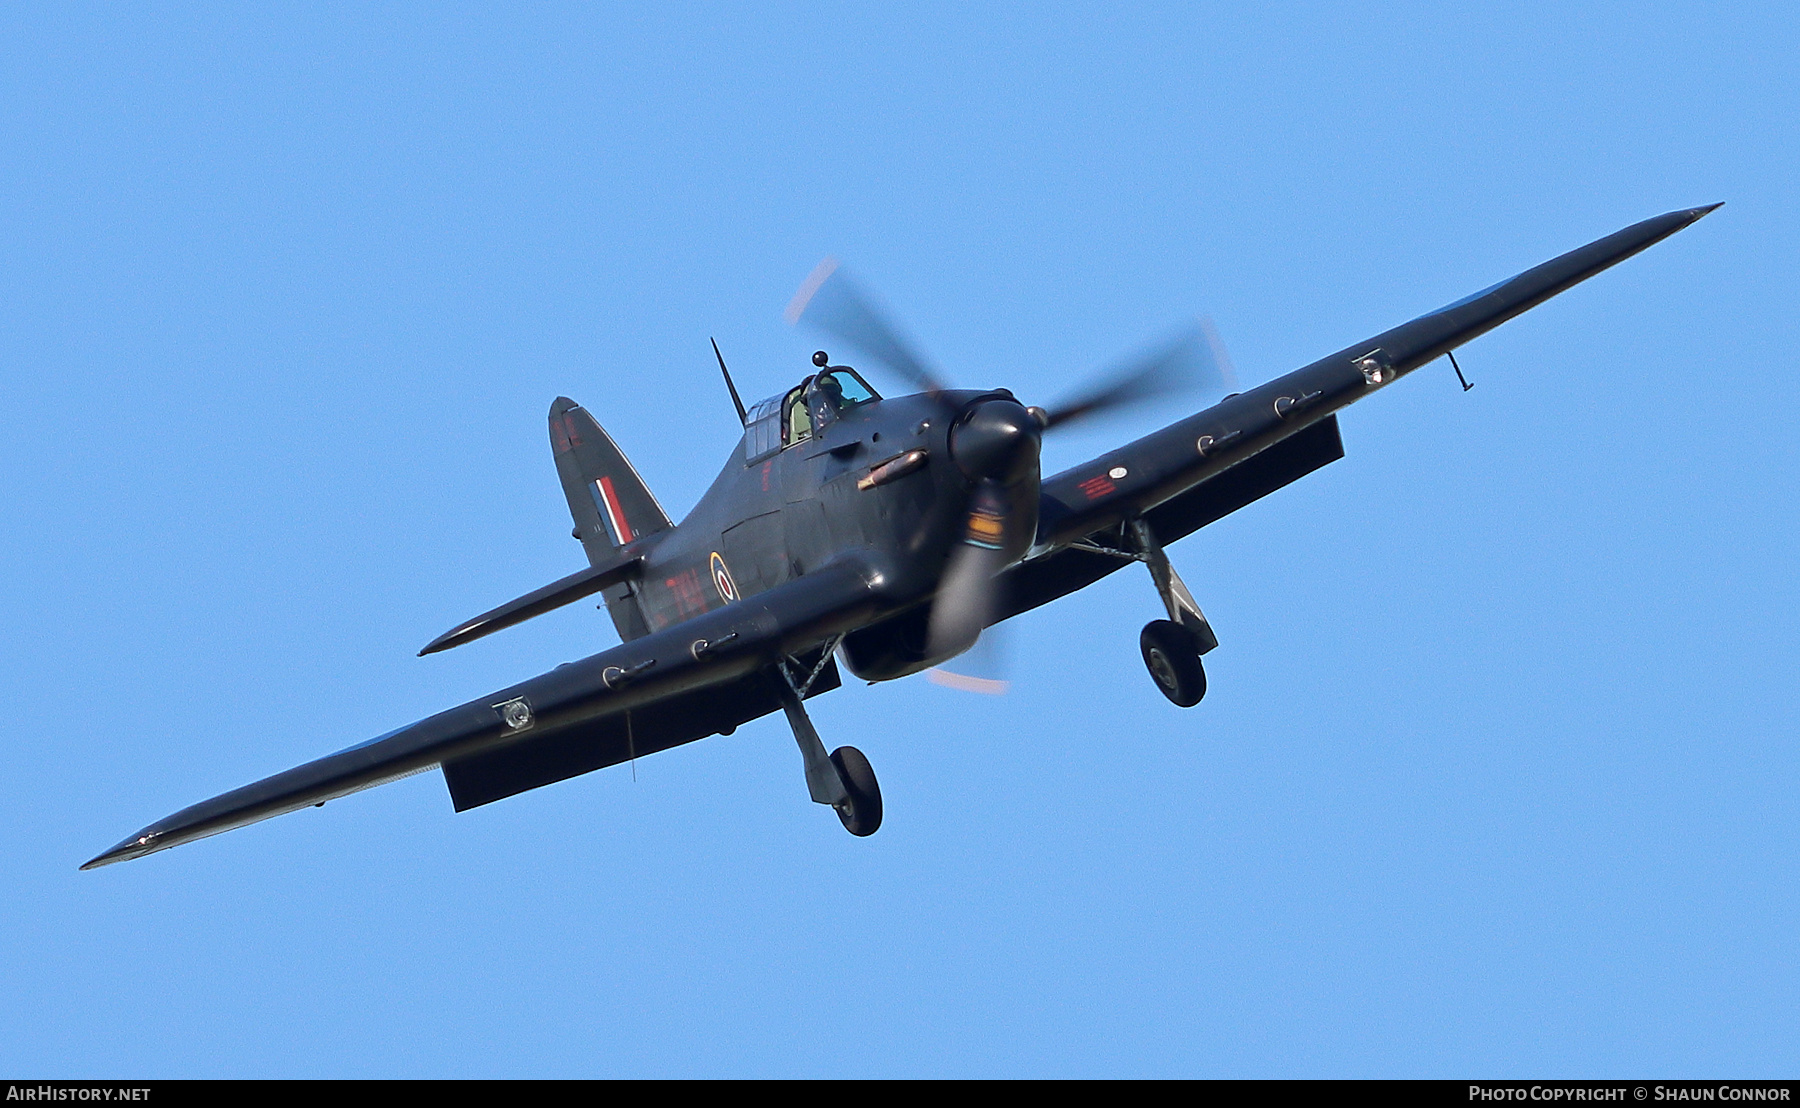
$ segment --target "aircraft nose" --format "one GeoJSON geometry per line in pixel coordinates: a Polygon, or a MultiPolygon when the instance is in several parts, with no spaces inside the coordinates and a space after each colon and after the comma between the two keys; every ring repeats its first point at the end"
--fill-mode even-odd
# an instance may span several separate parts
{"type": "Polygon", "coordinates": [[[951,453],[962,472],[972,480],[990,478],[1009,483],[1037,463],[1042,426],[1027,409],[1013,400],[996,398],[978,402],[963,412],[952,428],[950,436],[951,453]]]}

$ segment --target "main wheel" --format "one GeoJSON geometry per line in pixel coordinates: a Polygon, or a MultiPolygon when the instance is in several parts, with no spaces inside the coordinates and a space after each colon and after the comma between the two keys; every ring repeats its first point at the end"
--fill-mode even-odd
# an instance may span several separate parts
{"type": "Polygon", "coordinates": [[[846,803],[836,809],[845,828],[854,835],[861,837],[872,835],[881,825],[883,813],[882,802],[877,780],[866,757],[856,747],[844,746],[829,755],[849,795],[846,803]]]}
{"type": "Polygon", "coordinates": [[[1145,625],[1140,636],[1140,645],[1145,665],[1160,691],[1173,703],[1181,707],[1192,707],[1203,699],[1207,687],[1205,673],[1194,637],[1187,629],[1169,620],[1157,620],[1145,625]]]}

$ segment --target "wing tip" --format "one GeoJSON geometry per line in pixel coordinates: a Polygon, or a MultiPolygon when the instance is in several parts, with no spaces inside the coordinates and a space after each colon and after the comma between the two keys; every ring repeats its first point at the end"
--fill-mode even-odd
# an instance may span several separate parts
{"type": "Polygon", "coordinates": [[[1665,220],[1673,219],[1677,221],[1677,229],[1684,228],[1693,224],[1724,205],[1722,201],[1687,209],[1681,209],[1668,213],[1661,218],[1665,220]]]}
{"type": "Polygon", "coordinates": [[[155,836],[144,831],[137,835],[126,839],[108,850],[82,864],[78,870],[85,871],[128,860],[153,852],[161,848],[152,844],[155,836]]]}

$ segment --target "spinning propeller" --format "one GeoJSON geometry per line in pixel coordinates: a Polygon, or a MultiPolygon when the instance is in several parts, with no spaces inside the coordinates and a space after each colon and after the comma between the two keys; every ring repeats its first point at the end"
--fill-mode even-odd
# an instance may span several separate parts
{"type": "MultiPolygon", "coordinates": [[[[956,419],[949,432],[951,457],[970,484],[962,534],[950,553],[940,580],[929,629],[928,649],[932,657],[946,660],[970,649],[997,613],[996,577],[1033,541],[1036,523],[1035,501],[1042,434],[1090,416],[1143,403],[1173,393],[1201,389],[1222,393],[1236,383],[1230,360],[1210,323],[1201,318],[1161,343],[1097,373],[1089,385],[1050,408],[1027,407],[1005,396],[989,397],[959,412],[945,411],[956,419]],[[1024,512],[1007,491],[1028,485],[1032,502],[1024,512]]],[[[945,379],[834,258],[824,259],[805,280],[783,314],[791,325],[804,321],[851,345],[928,394],[940,398],[949,387],[945,379]]],[[[967,678],[949,683],[1001,692],[1005,682],[967,678]]]]}

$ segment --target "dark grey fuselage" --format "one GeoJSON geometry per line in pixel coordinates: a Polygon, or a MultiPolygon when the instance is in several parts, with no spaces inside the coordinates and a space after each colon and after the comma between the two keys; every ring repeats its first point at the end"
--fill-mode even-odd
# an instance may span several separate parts
{"type": "MultiPolygon", "coordinates": [[[[897,614],[929,599],[943,561],[960,532],[968,480],[951,461],[949,429],[957,413],[985,399],[1009,394],[975,390],[883,399],[851,409],[812,438],[746,463],[747,435],[692,512],[647,552],[637,594],[650,630],[657,631],[801,578],[833,562],[854,562],[878,588],[877,619],[897,614]],[[865,488],[858,485],[878,463],[921,449],[927,462],[896,480],[865,488]],[[724,565],[730,581],[715,580],[718,564],[724,565]]],[[[883,665],[867,672],[857,665],[855,643],[847,644],[845,655],[855,673],[873,679],[897,677],[925,663],[922,641],[910,666],[883,665]]],[[[1008,489],[1023,511],[1036,518],[1037,483],[1034,474],[1008,489]]]]}

